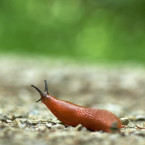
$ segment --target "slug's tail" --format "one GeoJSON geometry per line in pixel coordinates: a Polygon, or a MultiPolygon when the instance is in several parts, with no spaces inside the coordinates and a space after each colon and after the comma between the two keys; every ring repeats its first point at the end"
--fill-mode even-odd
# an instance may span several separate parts
{"type": "Polygon", "coordinates": [[[116,120],[113,124],[112,122],[112,125],[110,129],[111,132],[120,132],[120,129],[121,127],[117,121],[116,120]]]}

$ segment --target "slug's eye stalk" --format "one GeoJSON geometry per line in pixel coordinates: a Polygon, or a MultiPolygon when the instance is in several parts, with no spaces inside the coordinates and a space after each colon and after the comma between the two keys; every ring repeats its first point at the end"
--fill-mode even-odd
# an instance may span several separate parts
{"type": "Polygon", "coordinates": [[[49,96],[48,89],[47,82],[48,81],[44,80],[45,84],[45,94],[46,92],[49,96]]]}
{"type": "Polygon", "coordinates": [[[41,97],[40,99],[35,102],[37,102],[41,101],[43,99],[48,95],[44,93],[39,90],[36,86],[32,85],[31,86],[36,89],[39,93],[41,97]]]}

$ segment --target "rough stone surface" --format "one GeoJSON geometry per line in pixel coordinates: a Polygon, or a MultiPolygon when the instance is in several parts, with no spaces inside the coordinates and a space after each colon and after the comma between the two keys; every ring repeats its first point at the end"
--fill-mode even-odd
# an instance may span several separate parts
{"type": "Polygon", "coordinates": [[[40,58],[34,59],[22,58],[24,59],[10,57],[6,58],[1,57],[0,60],[0,114],[0,145],[6,144],[13,145],[52,145],[58,144],[61,145],[93,145],[91,144],[99,145],[101,144],[106,145],[121,145],[123,144],[128,145],[132,144],[145,145],[145,129],[140,129],[136,127],[136,125],[145,127],[145,73],[145,68],[141,66],[138,67],[129,65],[123,66],[106,66],[83,64],[77,64],[72,62],[41,59],[40,58]],[[120,133],[115,133],[111,134],[100,131],[92,132],[88,130],[80,125],[76,127],[68,126],[57,120],[53,114],[41,103],[34,102],[40,98],[39,94],[34,89],[30,87],[31,84],[35,85],[44,91],[44,79],[48,80],[49,93],[60,99],[66,100],[84,106],[105,109],[109,110],[114,113],[120,118],[124,118],[125,128],[122,128],[120,133]]]}

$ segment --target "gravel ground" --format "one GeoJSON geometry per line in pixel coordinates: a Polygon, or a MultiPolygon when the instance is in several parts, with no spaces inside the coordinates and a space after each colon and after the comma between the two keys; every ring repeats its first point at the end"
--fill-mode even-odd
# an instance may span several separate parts
{"type": "Polygon", "coordinates": [[[145,128],[145,68],[140,66],[132,65],[118,66],[92,65],[66,61],[64,60],[58,61],[51,59],[50,60],[38,58],[32,59],[16,58],[8,56],[10,57],[0,57],[0,83],[1,81],[0,90],[0,144],[19,145],[31,145],[35,144],[46,145],[53,145],[57,144],[62,145],[66,144],[69,145],[81,145],[79,144],[88,145],[96,144],[111,145],[121,145],[123,144],[128,145],[132,144],[145,145],[145,129],[138,129],[135,125],[144,126],[145,128]],[[55,97],[88,107],[106,109],[116,114],[127,127],[123,128],[120,133],[105,133],[100,131],[96,132],[92,132],[88,130],[80,125],[76,127],[67,126],[55,118],[55,116],[41,103],[36,103],[40,96],[34,89],[30,87],[31,84],[35,85],[44,91],[44,82],[45,78],[48,82],[49,90],[50,94],[54,95],[55,97]]]}

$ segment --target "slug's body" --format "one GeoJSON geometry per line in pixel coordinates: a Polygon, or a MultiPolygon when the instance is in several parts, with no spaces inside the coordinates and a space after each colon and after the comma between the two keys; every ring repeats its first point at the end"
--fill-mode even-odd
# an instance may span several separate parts
{"type": "Polygon", "coordinates": [[[66,101],[60,100],[48,94],[48,91],[46,81],[45,82],[45,93],[42,93],[39,89],[32,85],[32,87],[33,87],[38,90],[41,96],[41,99],[37,100],[39,101],[41,100],[48,108],[59,120],[68,125],[75,126],[79,125],[80,124],[90,130],[96,131],[101,130],[107,132],[112,132],[113,129],[120,130],[120,129],[122,126],[122,124],[120,120],[112,113],[106,110],[97,109],[89,108],[77,105],[71,103],[66,101]]]}

